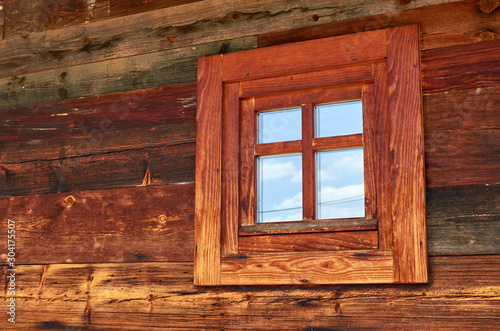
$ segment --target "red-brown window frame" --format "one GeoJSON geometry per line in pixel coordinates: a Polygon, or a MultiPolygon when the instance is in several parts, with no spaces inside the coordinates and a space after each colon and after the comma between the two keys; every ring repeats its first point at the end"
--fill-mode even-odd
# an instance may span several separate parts
{"type": "MultiPolygon", "coordinates": [[[[420,79],[419,39],[418,26],[414,25],[258,49],[237,53],[200,58],[198,64],[198,96],[195,225],[195,285],[334,284],[357,283],[427,283],[427,254],[425,216],[425,190],[420,79]],[[351,85],[362,90],[364,106],[373,108],[363,122],[363,141],[373,141],[373,148],[368,148],[364,171],[374,180],[365,180],[365,191],[368,185],[368,198],[377,197],[366,204],[377,213],[377,247],[369,249],[258,252],[254,250],[242,252],[238,244],[245,241],[245,223],[252,223],[255,200],[255,187],[242,185],[254,181],[255,172],[252,160],[255,156],[255,141],[240,138],[240,132],[253,132],[255,119],[241,114],[253,114],[260,95],[266,95],[266,108],[274,98],[279,105],[286,104],[288,98],[301,97],[301,103],[317,103],[317,97],[305,102],[303,97],[337,88],[347,88],[351,85]]],[[[328,233],[351,233],[356,225],[346,220],[336,228],[330,224],[322,229],[328,233]]],[[[299,231],[301,236],[315,236],[309,233],[322,228],[317,223],[304,232],[304,225],[292,225],[295,229],[284,231],[289,234],[299,231]]],[[[283,225],[271,225],[264,234],[283,233],[283,225]]],[[[360,227],[368,225],[360,220],[360,227]]],[[[366,218],[373,216],[369,210],[366,218]]]]}

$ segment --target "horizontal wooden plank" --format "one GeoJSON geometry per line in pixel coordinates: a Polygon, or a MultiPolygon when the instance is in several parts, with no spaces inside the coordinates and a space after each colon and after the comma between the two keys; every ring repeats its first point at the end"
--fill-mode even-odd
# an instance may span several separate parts
{"type": "Polygon", "coordinates": [[[171,184],[194,181],[195,161],[194,163],[195,143],[187,143],[178,145],[149,148],[91,155],[74,158],[63,158],[59,160],[37,161],[2,165],[0,176],[0,196],[10,196],[43,193],[69,192],[75,190],[88,190],[117,188],[143,185],[145,177],[148,179],[146,184],[157,185],[171,184]]]}
{"type": "Polygon", "coordinates": [[[394,282],[393,254],[391,250],[357,250],[353,251],[321,252],[303,252],[255,253],[221,256],[221,284],[226,285],[241,285],[256,284],[260,285],[309,284],[353,284],[390,283],[394,282]]]}
{"type": "Polygon", "coordinates": [[[257,42],[256,36],[193,46],[159,52],[127,57],[87,64],[77,65],[0,79],[0,109],[54,101],[65,99],[69,99],[142,89],[192,82],[196,82],[197,58],[214,54],[238,51],[254,48],[257,42]]]}
{"type": "Polygon", "coordinates": [[[427,188],[427,211],[428,241],[430,254],[435,255],[488,254],[500,254],[500,185],[472,185],[470,186],[462,186],[442,188],[427,188]]]}
{"type": "Polygon", "coordinates": [[[424,67],[422,81],[423,92],[427,93],[457,89],[464,89],[476,87],[479,88],[498,85],[500,84],[500,68],[498,65],[498,55],[500,52],[500,40],[495,40],[475,44],[456,46],[429,50],[422,52],[422,60],[424,67]]]}
{"type": "Polygon", "coordinates": [[[385,44],[385,30],[362,32],[353,35],[332,37],[324,39],[299,42],[292,45],[279,45],[262,49],[251,50],[224,56],[223,63],[223,81],[230,81],[266,77],[335,66],[377,60],[382,60],[386,57],[385,44]]]}
{"type": "Polygon", "coordinates": [[[241,236],[238,241],[238,249],[240,253],[253,252],[271,252],[294,251],[323,251],[365,249],[374,249],[378,248],[378,236],[377,231],[350,231],[348,232],[316,233],[311,233],[307,234],[307,240],[304,240],[302,234],[289,234],[271,235],[249,236],[241,236]]]}
{"type": "Polygon", "coordinates": [[[248,81],[243,81],[240,86],[240,97],[248,97],[279,92],[281,93],[314,87],[324,87],[329,86],[373,81],[373,70],[371,62],[370,64],[355,65],[344,67],[304,73],[252,80],[248,81]]]}
{"type": "Polygon", "coordinates": [[[8,11],[8,18],[6,22],[5,33],[5,38],[23,37],[35,32],[43,32],[95,21],[134,14],[164,8],[172,7],[195,2],[201,0],[150,0],[146,1],[124,0],[70,1],[66,0],[54,2],[49,2],[41,0],[9,0],[8,11]]]}
{"type": "MultiPolygon", "coordinates": [[[[280,44],[345,34],[355,33],[361,31],[386,28],[419,23],[421,36],[421,50],[468,44],[483,41],[481,33],[489,30],[495,39],[500,31],[500,22],[485,15],[477,9],[476,1],[455,1],[451,3],[400,11],[387,11],[379,15],[359,18],[334,22],[289,30],[278,30],[268,33],[262,33],[259,37],[259,47],[263,47],[280,44]]],[[[320,23],[325,21],[326,17],[312,16],[320,23]]]]}
{"type": "Polygon", "coordinates": [[[16,163],[37,160],[46,160],[94,154],[122,150],[194,142],[195,138],[196,96],[196,83],[173,86],[64,101],[6,109],[0,112],[0,163],[16,163]]]}
{"type": "Polygon", "coordinates": [[[33,329],[80,328],[115,330],[150,330],[161,325],[162,329],[208,329],[245,330],[268,329],[270,319],[283,330],[334,328],[351,330],[368,329],[399,330],[407,328],[411,318],[411,327],[417,329],[466,329],[473,330],[496,329],[499,325],[500,255],[493,256],[453,257],[436,257],[430,259],[430,283],[422,285],[381,285],[305,286],[259,287],[255,286],[207,288],[192,286],[192,263],[150,263],[55,265],[23,265],[18,267],[17,281],[23,285],[18,287],[17,310],[19,314],[15,326],[5,322],[4,330],[33,329]]]}
{"type": "MultiPolygon", "coordinates": [[[[27,264],[118,262],[163,261],[193,261],[192,253],[194,246],[194,184],[187,184],[128,188],[97,191],[73,191],[69,193],[45,194],[0,199],[0,210],[3,218],[15,221],[16,229],[16,261],[27,264]]],[[[7,252],[7,222],[0,223],[1,252],[7,252]]],[[[1,264],[6,261],[3,254],[1,264]]]]}
{"type": "Polygon", "coordinates": [[[245,225],[240,228],[239,233],[240,236],[249,236],[269,234],[280,234],[303,233],[329,232],[350,231],[355,231],[372,230],[377,229],[377,219],[339,219],[337,220],[305,221],[299,222],[260,223],[253,225],[245,225]]]}
{"type": "Polygon", "coordinates": [[[336,20],[341,21],[351,18],[377,14],[451,1],[449,0],[431,0],[424,3],[416,2],[400,7],[396,3],[373,0],[352,0],[349,5],[335,4],[329,0],[282,2],[271,0],[224,0],[215,2],[201,1],[180,6],[171,7],[134,15],[92,22],[85,24],[37,33],[32,33],[24,37],[9,38],[0,43],[0,77],[94,62],[177,48],[254,35],[261,33],[319,24],[310,17],[323,17],[320,23],[336,20]]]}

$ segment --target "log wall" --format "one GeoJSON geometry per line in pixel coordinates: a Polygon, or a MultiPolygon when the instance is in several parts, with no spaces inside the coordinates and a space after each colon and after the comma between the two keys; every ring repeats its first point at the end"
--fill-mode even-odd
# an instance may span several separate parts
{"type": "Polygon", "coordinates": [[[134,330],[189,329],[253,330],[258,329],[302,330],[500,329],[500,25],[498,1],[337,1],[218,0],[214,1],[184,0],[119,1],[111,0],[0,0],[0,252],[3,274],[0,329],[134,330]],[[415,23],[421,26],[428,232],[431,283],[425,285],[371,286],[251,286],[203,288],[193,286],[195,126],[196,108],[196,59],[201,56],[415,23]],[[4,311],[7,298],[7,218],[16,221],[17,305],[16,324],[7,323],[4,311]]]}

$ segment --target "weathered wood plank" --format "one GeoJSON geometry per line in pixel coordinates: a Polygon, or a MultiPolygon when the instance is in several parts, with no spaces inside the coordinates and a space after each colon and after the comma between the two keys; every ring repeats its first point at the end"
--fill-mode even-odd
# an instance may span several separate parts
{"type": "MultiPolygon", "coordinates": [[[[70,193],[45,194],[30,196],[4,198],[0,199],[1,216],[16,222],[16,259],[18,263],[29,264],[109,262],[162,261],[193,261],[194,227],[194,184],[175,185],[140,187],[99,191],[74,191],[70,193]]],[[[4,221],[0,226],[2,252],[7,252],[6,225],[4,221]]],[[[2,256],[1,264],[7,260],[2,256]]]]}
{"type": "Polygon", "coordinates": [[[472,186],[461,186],[446,188],[427,188],[427,204],[428,208],[427,219],[429,252],[433,255],[456,255],[473,253],[478,254],[500,254],[500,185],[477,185],[472,186]]]}
{"type": "Polygon", "coordinates": [[[180,6],[170,7],[136,15],[105,20],[38,33],[29,34],[26,38],[19,37],[7,39],[0,43],[0,77],[105,60],[230,39],[262,33],[328,22],[335,20],[340,21],[352,18],[447,2],[452,0],[434,0],[400,5],[399,1],[358,0],[350,2],[349,6],[333,3],[329,0],[320,0],[312,2],[305,0],[289,2],[277,2],[273,0],[222,0],[214,2],[201,1],[180,6]],[[313,20],[317,17],[322,19],[313,20]]]}
{"type": "Polygon", "coordinates": [[[130,149],[195,142],[196,90],[196,83],[173,86],[64,101],[7,109],[0,112],[0,163],[16,163],[37,160],[53,160],[65,157],[71,157],[130,149]]]}
{"type": "Polygon", "coordinates": [[[106,19],[123,16],[195,2],[201,0],[150,0],[146,1],[138,0],[53,0],[49,1],[43,0],[9,0],[8,20],[6,22],[5,37],[10,38],[27,36],[31,33],[42,32],[95,21],[101,19],[106,19]]]}
{"type": "MultiPolygon", "coordinates": [[[[500,32],[500,21],[491,17],[499,14],[485,15],[479,11],[475,0],[467,1],[457,1],[450,3],[402,11],[388,11],[383,14],[349,20],[336,21],[329,23],[282,31],[275,31],[259,35],[259,47],[263,47],[280,44],[353,33],[363,31],[393,27],[411,24],[420,24],[422,40],[421,46],[423,50],[467,44],[488,40],[481,33],[490,32],[489,36],[497,39],[500,32]]],[[[317,17],[320,22],[325,18],[317,17]]]]}
{"type": "Polygon", "coordinates": [[[497,113],[500,106],[500,86],[477,88],[425,95],[423,99],[424,109],[425,144],[427,187],[496,183],[500,183],[500,170],[498,160],[500,156],[500,118],[497,113]]]}
{"type": "Polygon", "coordinates": [[[11,77],[4,77],[0,86],[0,109],[61,100],[143,89],[192,82],[196,82],[196,74],[197,58],[208,55],[246,50],[256,47],[257,37],[242,38],[165,51],[115,59],[95,63],[72,66],[11,77]]]}
{"type": "Polygon", "coordinates": [[[91,155],[74,158],[62,158],[58,160],[38,161],[2,165],[0,175],[0,196],[10,196],[54,192],[67,192],[75,190],[86,190],[115,188],[144,185],[144,177],[150,178],[145,185],[161,185],[194,181],[194,161],[195,143],[187,143],[170,146],[165,146],[91,155]]]}
{"type": "MultiPolygon", "coordinates": [[[[4,218],[16,221],[20,236],[18,253],[21,263],[69,263],[151,261],[192,261],[192,254],[194,229],[192,210],[194,195],[193,184],[155,187],[117,189],[113,190],[47,194],[6,198],[0,198],[0,212],[4,218]],[[49,249],[42,257],[37,251],[49,249]]],[[[469,186],[427,189],[427,213],[429,253],[433,255],[500,254],[499,232],[500,226],[500,185],[474,185],[469,186]]],[[[334,234],[316,234],[318,241],[311,241],[306,245],[331,249],[331,245],[352,249],[350,243],[355,242],[356,232],[344,234],[347,238],[334,234]]],[[[240,238],[240,248],[250,251],[257,240],[258,249],[266,249],[266,239],[260,240],[256,237],[240,238]]],[[[5,237],[7,225],[3,221],[0,225],[0,239],[5,237]]],[[[6,252],[6,240],[0,240],[0,251],[6,252]]],[[[297,242],[291,236],[289,244],[297,248],[297,242]]],[[[276,239],[285,247],[287,240],[276,239]]],[[[367,244],[364,236],[359,244],[367,244]]]]}
{"type": "Polygon", "coordinates": [[[430,260],[431,282],[424,285],[330,286],[284,287],[275,288],[247,286],[243,287],[203,288],[193,286],[193,263],[145,263],[77,265],[19,266],[18,282],[22,284],[17,301],[19,317],[15,326],[5,325],[11,329],[50,329],[66,327],[113,330],[149,330],[160,325],[165,329],[209,329],[242,330],[268,329],[270,320],[282,330],[367,329],[399,330],[407,328],[411,318],[411,327],[417,329],[468,329],[475,330],[494,329],[499,327],[500,260],[498,256],[451,257],[437,257],[430,260]]]}
{"type": "Polygon", "coordinates": [[[5,23],[5,7],[6,1],[0,1],[0,40],[2,40],[4,39],[5,23]]]}
{"type": "Polygon", "coordinates": [[[496,40],[481,43],[449,47],[429,50],[422,53],[422,61],[424,65],[422,85],[424,93],[428,93],[440,91],[447,91],[455,89],[463,89],[477,87],[479,88],[498,85],[500,84],[500,68],[498,65],[498,55],[500,52],[500,40],[496,40]]]}

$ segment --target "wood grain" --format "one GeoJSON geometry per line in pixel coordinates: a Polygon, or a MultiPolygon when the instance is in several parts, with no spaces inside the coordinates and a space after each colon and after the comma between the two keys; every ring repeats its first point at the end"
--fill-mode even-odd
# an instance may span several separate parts
{"type": "Polygon", "coordinates": [[[261,223],[253,225],[244,225],[240,228],[239,233],[240,236],[248,236],[268,234],[280,234],[303,233],[328,232],[349,231],[360,231],[377,229],[377,220],[373,219],[338,219],[334,220],[307,221],[297,222],[261,223]]]}
{"type": "Polygon", "coordinates": [[[291,141],[271,143],[260,144],[256,144],[254,148],[255,150],[254,155],[256,156],[277,155],[282,154],[301,153],[303,143],[300,139],[296,141],[291,141]]]}
{"type": "MultiPolygon", "coordinates": [[[[0,43],[0,54],[5,55],[0,58],[0,77],[100,61],[196,45],[254,35],[266,32],[283,30],[299,26],[318,25],[311,17],[324,16],[320,23],[394,11],[431,4],[417,2],[398,8],[393,2],[382,2],[375,0],[358,0],[350,2],[349,6],[334,4],[329,0],[318,0],[313,3],[303,0],[292,2],[277,2],[273,0],[226,0],[214,2],[197,2],[134,15],[92,22],[83,25],[69,26],[65,28],[30,34],[25,38],[19,37],[7,39],[0,43]]],[[[431,0],[434,4],[450,0],[431,0]]]]}
{"type": "Polygon", "coordinates": [[[313,150],[318,151],[318,150],[337,149],[353,148],[358,147],[363,147],[363,134],[352,134],[354,135],[332,136],[333,137],[314,138],[312,141],[313,150]]]}
{"type": "Polygon", "coordinates": [[[254,98],[241,100],[239,143],[240,141],[240,178],[239,182],[240,210],[240,214],[239,225],[248,225],[255,224],[256,220],[256,182],[255,161],[254,152],[256,128],[254,106],[254,98]]]}
{"type": "Polygon", "coordinates": [[[16,163],[39,160],[54,160],[67,157],[87,156],[101,153],[195,142],[196,83],[180,85],[144,90],[41,104],[32,106],[3,109],[0,113],[0,163],[16,163]]]}
{"type": "Polygon", "coordinates": [[[198,97],[197,120],[196,169],[195,221],[195,271],[194,284],[199,285],[220,285],[220,248],[221,226],[221,204],[222,136],[223,92],[223,87],[221,78],[222,66],[222,56],[218,55],[201,58],[198,61],[198,97]]]}
{"type": "MultiPolygon", "coordinates": [[[[192,261],[194,244],[194,183],[187,184],[113,189],[94,191],[73,191],[69,193],[44,194],[0,199],[0,211],[5,218],[16,221],[16,257],[18,261],[28,264],[119,262],[174,261],[192,261]]],[[[6,224],[0,224],[0,232],[3,239],[1,245],[3,252],[7,251],[6,224]]],[[[6,262],[3,257],[1,263],[6,262]]]]}
{"type": "Polygon", "coordinates": [[[195,167],[195,143],[188,143],[171,146],[135,149],[71,158],[63,158],[55,160],[27,162],[1,165],[0,182],[0,196],[9,196],[45,193],[68,192],[75,190],[88,190],[118,188],[143,185],[143,180],[148,172],[151,179],[147,185],[162,185],[194,181],[195,167]]]}
{"type": "Polygon", "coordinates": [[[404,27],[389,29],[387,34],[388,74],[388,101],[391,127],[390,148],[392,155],[391,173],[392,177],[392,212],[394,239],[395,273],[396,281],[401,283],[416,282],[427,282],[427,245],[425,219],[426,215],[425,206],[425,185],[423,139],[422,107],[420,81],[419,35],[418,26],[412,25],[404,27]]]}
{"type": "Polygon", "coordinates": [[[353,65],[340,68],[328,69],[297,74],[279,76],[270,78],[257,79],[248,81],[241,82],[241,97],[248,97],[279,92],[281,93],[316,87],[322,87],[355,83],[369,82],[373,79],[372,68],[371,64],[363,64],[359,65],[353,65]]]}
{"type": "Polygon", "coordinates": [[[238,248],[239,206],[239,144],[240,98],[239,100],[240,87],[239,83],[234,83],[224,85],[224,104],[222,122],[222,197],[221,220],[221,253],[225,254],[238,253],[238,248]]]}
{"type": "Polygon", "coordinates": [[[500,53],[500,39],[476,44],[434,49],[422,53],[422,60],[425,65],[423,73],[423,93],[433,93],[439,91],[446,91],[454,89],[481,88],[499,85],[500,81],[500,69],[498,66],[498,53],[500,53]]]}
{"type": "Polygon", "coordinates": [[[12,77],[11,76],[0,79],[0,109],[56,101],[64,99],[74,99],[91,96],[159,87],[185,83],[196,82],[197,59],[198,57],[244,50],[254,48],[257,42],[256,37],[247,37],[193,46],[102,61],[95,63],[65,66],[61,68],[25,74],[12,77]]]}
{"type": "Polygon", "coordinates": [[[267,253],[257,253],[223,256],[221,258],[221,283],[227,285],[249,285],[256,284],[260,285],[289,284],[351,284],[360,283],[364,284],[375,283],[390,283],[393,279],[393,260],[392,251],[374,250],[357,250],[355,251],[319,252],[267,253]]]}
{"type": "Polygon", "coordinates": [[[303,220],[311,220],[315,219],[316,209],[315,197],[316,193],[316,179],[315,154],[313,148],[313,141],[315,128],[314,113],[314,105],[310,104],[302,105],[302,160],[302,200],[303,220]]]}
{"type": "Polygon", "coordinates": [[[316,104],[341,101],[357,100],[361,99],[361,85],[354,85],[352,86],[343,86],[332,88],[326,88],[324,89],[320,88],[311,90],[303,91],[281,95],[274,95],[258,97],[254,97],[255,103],[254,111],[259,111],[277,109],[287,107],[296,107],[305,104],[316,104]]]}
{"type": "Polygon", "coordinates": [[[15,328],[5,322],[7,330],[30,329],[79,328],[91,327],[95,329],[118,330],[128,329],[149,330],[156,325],[173,329],[204,329],[251,330],[268,328],[270,318],[284,330],[295,330],[308,327],[321,328],[400,330],[408,327],[408,319],[412,318],[412,327],[419,329],[468,329],[477,330],[498,328],[498,294],[500,290],[500,256],[477,256],[435,257],[430,259],[431,283],[423,285],[368,285],[263,287],[259,286],[205,288],[193,286],[193,263],[151,263],[48,265],[23,265],[18,267],[19,294],[16,301],[18,311],[23,312],[23,318],[16,319],[15,328]]]}
{"type": "Polygon", "coordinates": [[[373,16],[361,15],[360,18],[349,19],[288,30],[281,29],[259,35],[259,47],[265,47],[280,44],[354,33],[362,31],[387,28],[419,23],[422,38],[421,49],[424,50],[476,43],[481,40],[478,35],[485,31],[492,31],[496,39],[500,30],[500,22],[485,15],[477,9],[476,1],[455,1],[450,3],[429,6],[401,11],[387,11],[382,14],[373,16]]]}
{"type": "Polygon", "coordinates": [[[498,110],[500,106],[500,86],[476,88],[464,90],[439,93],[424,96],[424,105],[426,165],[427,187],[437,187],[478,184],[500,183],[498,160],[500,149],[500,119],[498,115],[498,110]]]}
{"type": "Polygon", "coordinates": [[[224,59],[223,81],[227,81],[260,78],[321,68],[375,60],[381,60],[385,58],[385,31],[362,32],[347,36],[338,36],[324,39],[301,42],[290,45],[281,45],[260,49],[245,51],[236,55],[228,54],[224,59]]]}

